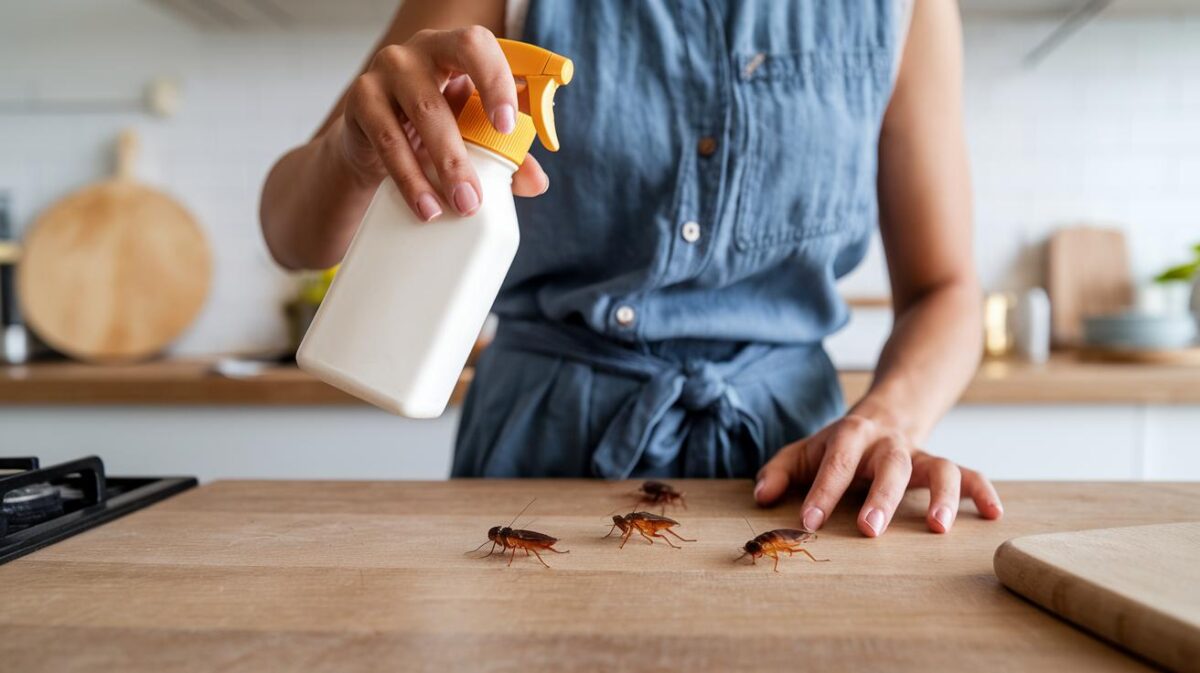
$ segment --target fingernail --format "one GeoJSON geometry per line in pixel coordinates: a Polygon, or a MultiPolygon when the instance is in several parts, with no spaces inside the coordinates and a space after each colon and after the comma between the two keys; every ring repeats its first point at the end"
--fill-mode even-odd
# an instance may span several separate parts
{"type": "Polygon", "coordinates": [[[424,193],[419,196],[417,200],[417,206],[420,217],[425,221],[428,222],[440,216],[443,212],[437,200],[432,194],[424,193]]]}
{"type": "Polygon", "coordinates": [[[479,205],[479,197],[472,185],[464,182],[457,185],[453,191],[453,199],[455,206],[461,214],[467,215],[473,212],[479,205]]]}
{"type": "Polygon", "coordinates": [[[755,501],[759,500],[759,496],[765,485],[764,481],[759,480],[756,485],[754,489],[753,494],[755,501]]]}
{"type": "Polygon", "coordinates": [[[877,509],[873,509],[866,515],[865,520],[876,536],[882,533],[884,524],[884,516],[881,510],[877,509]]]}
{"type": "Polygon", "coordinates": [[[802,518],[802,522],[806,530],[810,532],[814,532],[820,528],[824,521],[825,515],[823,511],[816,507],[810,507],[804,514],[802,518]]]}
{"type": "Polygon", "coordinates": [[[497,131],[503,134],[510,134],[515,128],[515,111],[512,105],[506,104],[502,104],[493,110],[491,120],[494,127],[497,131]]]}
{"type": "Polygon", "coordinates": [[[949,531],[952,522],[951,517],[951,513],[948,507],[944,506],[940,506],[935,511],[933,517],[941,526],[944,531],[949,531]]]}

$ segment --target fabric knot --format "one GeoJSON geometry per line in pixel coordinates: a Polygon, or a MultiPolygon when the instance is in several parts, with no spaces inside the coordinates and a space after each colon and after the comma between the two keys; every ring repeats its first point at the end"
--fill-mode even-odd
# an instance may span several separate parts
{"type": "Polygon", "coordinates": [[[707,410],[722,400],[726,393],[728,385],[715,366],[711,362],[694,361],[687,363],[684,369],[685,379],[680,393],[679,402],[685,409],[695,412],[707,410]]]}

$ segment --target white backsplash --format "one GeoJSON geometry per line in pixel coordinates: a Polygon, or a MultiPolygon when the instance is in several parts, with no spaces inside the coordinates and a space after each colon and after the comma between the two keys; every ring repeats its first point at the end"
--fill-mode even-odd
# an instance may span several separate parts
{"type": "MultiPolygon", "coordinates": [[[[0,106],[24,101],[88,97],[136,97],[150,79],[165,75],[180,79],[183,97],[180,115],[164,121],[140,114],[0,114],[0,189],[11,192],[18,226],[24,226],[51,201],[109,172],[108,146],[121,127],[135,125],[143,136],[142,177],[180,198],[202,222],[216,252],[215,286],[202,318],[175,347],[177,352],[247,352],[280,346],[285,335],[279,306],[291,290],[291,281],[271,263],[257,229],[258,192],[266,171],[281,152],[311,134],[376,38],[368,31],[316,34],[199,32],[158,11],[69,13],[54,21],[4,20],[16,16],[10,6],[0,13],[0,106]]],[[[969,19],[967,23],[967,122],[975,187],[976,253],[983,282],[990,288],[1016,288],[1039,282],[1041,262],[1036,245],[1056,226],[1080,222],[1111,222],[1129,232],[1135,275],[1143,278],[1183,258],[1186,245],[1200,240],[1200,19],[1195,16],[1116,17],[1091,23],[1033,70],[1023,67],[1021,57],[1054,27],[1050,20],[969,19]]],[[[839,361],[858,363],[871,358],[887,320],[860,317],[833,349],[839,361]]],[[[876,244],[866,264],[844,282],[847,295],[874,296],[888,293],[882,257],[876,244]]],[[[94,6],[129,8],[136,0],[111,0],[94,6]]]]}

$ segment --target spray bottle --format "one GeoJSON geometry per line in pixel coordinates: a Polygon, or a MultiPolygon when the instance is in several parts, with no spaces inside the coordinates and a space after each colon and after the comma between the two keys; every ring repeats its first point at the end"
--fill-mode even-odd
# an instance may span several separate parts
{"type": "Polygon", "coordinates": [[[572,80],[573,64],[569,59],[526,43],[498,40],[515,77],[526,81],[530,114],[518,113],[515,131],[502,135],[492,127],[477,93],[471,95],[459,115],[458,124],[482,189],[480,208],[470,217],[447,216],[426,224],[411,212],[390,177],[380,186],[296,355],[301,368],[334,386],[393,413],[414,418],[434,418],[444,411],[463,367],[518,249],[519,233],[511,187],[512,176],[526,156],[535,136],[552,152],[559,148],[552,111],[554,90],[572,80]]]}

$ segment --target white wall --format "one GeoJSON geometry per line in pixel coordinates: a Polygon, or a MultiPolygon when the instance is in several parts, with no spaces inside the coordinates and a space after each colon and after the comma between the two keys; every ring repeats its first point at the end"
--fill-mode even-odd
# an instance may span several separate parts
{"type": "MultiPolygon", "coordinates": [[[[1187,261],[1186,247],[1200,241],[1200,65],[1200,11],[1184,15],[1109,16],[1088,24],[1033,69],[1023,66],[1022,57],[1056,27],[1053,19],[1013,19],[967,16],[964,28],[966,67],[966,122],[975,195],[976,257],[985,287],[992,289],[1022,289],[1042,282],[1041,241],[1058,226],[1080,223],[1112,224],[1127,231],[1135,278],[1148,279],[1170,264],[1187,261]]],[[[887,287],[878,246],[867,264],[846,282],[855,294],[876,294],[887,287]]]]}
{"type": "Polygon", "coordinates": [[[17,224],[24,226],[44,207],[85,183],[101,178],[111,171],[111,144],[122,127],[134,126],[142,133],[142,179],[160,186],[183,202],[201,222],[215,251],[215,281],[206,311],[175,349],[182,352],[252,352],[280,347],[286,340],[280,305],[292,292],[292,281],[271,262],[259,234],[257,213],[259,188],[274,159],[314,132],[338,94],[355,73],[375,37],[368,32],[304,34],[272,32],[248,34],[198,32],[145,0],[112,0],[65,3],[72,11],[55,11],[61,0],[42,0],[32,3],[0,2],[0,109],[32,101],[138,97],[147,81],[159,76],[179,77],[183,96],[180,115],[164,120],[137,113],[96,114],[0,113],[0,189],[11,192],[17,224]]]}
{"type": "MultiPolygon", "coordinates": [[[[291,281],[271,264],[259,236],[256,211],[259,187],[268,167],[283,150],[309,135],[365,55],[375,36],[370,28],[333,33],[203,33],[189,27],[142,0],[40,0],[34,3],[0,2],[0,106],[62,97],[135,97],[150,77],[179,76],[184,94],[182,113],[170,121],[130,114],[0,114],[0,190],[12,191],[19,226],[51,202],[108,170],[108,145],[120,128],[133,124],[144,133],[144,178],[163,185],[196,212],[216,250],[216,284],[206,312],[176,348],[183,352],[246,352],[278,347],[285,337],[278,306],[290,291],[291,281]]],[[[1055,25],[1044,19],[967,18],[967,122],[976,190],[977,254],[985,286],[1008,289],[1038,282],[1040,263],[1033,247],[1052,227],[1081,220],[1117,222],[1131,234],[1136,274],[1147,276],[1181,257],[1185,245],[1200,238],[1200,50],[1200,17],[1111,17],[1090,24],[1035,69],[1024,69],[1020,58],[1055,25]]],[[[848,295],[879,295],[888,292],[878,245],[866,265],[845,282],[848,295]]],[[[861,362],[863,348],[850,339],[843,360],[861,362]]],[[[876,334],[886,322],[859,320],[860,330],[876,334]]]]}

